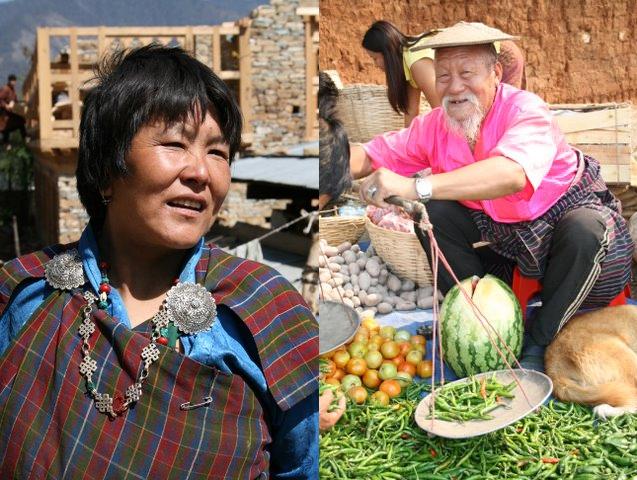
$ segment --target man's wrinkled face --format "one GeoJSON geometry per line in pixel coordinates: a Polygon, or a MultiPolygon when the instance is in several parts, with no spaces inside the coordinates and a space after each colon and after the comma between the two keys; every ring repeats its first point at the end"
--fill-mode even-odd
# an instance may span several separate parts
{"type": "Polygon", "coordinates": [[[473,146],[477,139],[482,121],[492,105],[495,95],[496,88],[501,78],[502,72],[500,64],[490,62],[486,47],[482,45],[443,48],[436,50],[435,60],[436,82],[436,89],[441,100],[449,127],[463,137],[473,146]]]}

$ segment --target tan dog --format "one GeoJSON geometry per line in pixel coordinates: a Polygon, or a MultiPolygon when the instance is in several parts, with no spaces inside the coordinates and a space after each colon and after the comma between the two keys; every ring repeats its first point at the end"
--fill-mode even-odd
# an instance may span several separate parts
{"type": "Polygon", "coordinates": [[[561,400],[574,402],[594,406],[594,413],[603,418],[637,412],[637,306],[624,305],[615,307],[608,307],[573,317],[546,350],[545,359],[546,372],[553,381],[555,396],[561,400]]]}

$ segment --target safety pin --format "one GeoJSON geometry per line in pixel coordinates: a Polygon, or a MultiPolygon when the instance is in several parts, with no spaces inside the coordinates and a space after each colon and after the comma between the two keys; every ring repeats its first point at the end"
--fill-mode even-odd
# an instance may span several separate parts
{"type": "Polygon", "coordinates": [[[190,402],[185,402],[180,405],[180,409],[185,411],[190,410],[196,409],[197,408],[206,406],[212,403],[212,397],[208,396],[209,397],[204,397],[202,402],[194,404],[190,402]]]}

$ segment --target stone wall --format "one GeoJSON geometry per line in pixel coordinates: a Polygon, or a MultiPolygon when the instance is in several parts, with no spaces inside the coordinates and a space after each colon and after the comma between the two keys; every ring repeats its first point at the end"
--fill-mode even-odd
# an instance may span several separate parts
{"type": "Polygon", "coordinates": [[[233,227],[237,222],[241,222],[265,228],[271,228],[270,219],[274,210],[285,210],[287,206],[293,200],[283,199],[254,199],[248,198],[248,184],[243,182],[233,182],[223,205],[218,215],[217,224],[228,227],[233,227]]]}
{"type": "Polygon", "coordinates": [[[89,220],[89,216],[81,203],[77,189],[75,176],[61,175],[57,181],[59,192],[59,242],[66,243],[78,240],[81,233],[89,220]]]}
{"type": "Polygon", "coordinates": [[[336,69],[344,83],[368,83],[385,84],[384,75],[360,46],[364,33],[375,20],[384,19],[395,23],[403,32],[413,34],[436,27],[452,25],[458,21],[480,21],[521,37],[519,43],[526,56],[527,89],[536,93],[551,103],[597,103],[613,101],[637,101],[637,50],[634,45],[637,38],[636,5],[634,0],[543,0],[528,2],[509,0],[490,2],[483,0],[461,0],[449,2],[442,0],[402,0],[398,1],[364,0],[353,2],[349,0],[320,0],[321,69],[336,69]]]}
{"type": "Polygon", "coordinates": [[[305,39],[303,18],[295,13],[299,5],[299,0],[271,0],[270,4],[257,7],[251,14],[250,48],[252,57],[251,67],[252,95],[252,115],[253,139],[252,148],[258,152],[269,152],[304,141],[305,129],[305,39]]]}

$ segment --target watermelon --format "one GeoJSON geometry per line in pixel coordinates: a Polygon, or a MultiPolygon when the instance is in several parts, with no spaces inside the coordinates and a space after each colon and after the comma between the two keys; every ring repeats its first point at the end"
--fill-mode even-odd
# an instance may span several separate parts
{"type": "MultiPolygon", "coordinates": [[[[479,373],[506,368],[505,363],[491,342],[485,329],[457,284],[445,296],[440,312],[441,337],[444,357],[447,363],[460,378],[479,373]]],[[[513,354],[509,353],[491,329],[491,336],[505,355],[510,365],[521,354],[524,328],[520,304],[509,286],[497,277],[488,274],[481,278],[476,276],[465,279],[461,284],[474,303],[508,346],[513,354]]]]}

